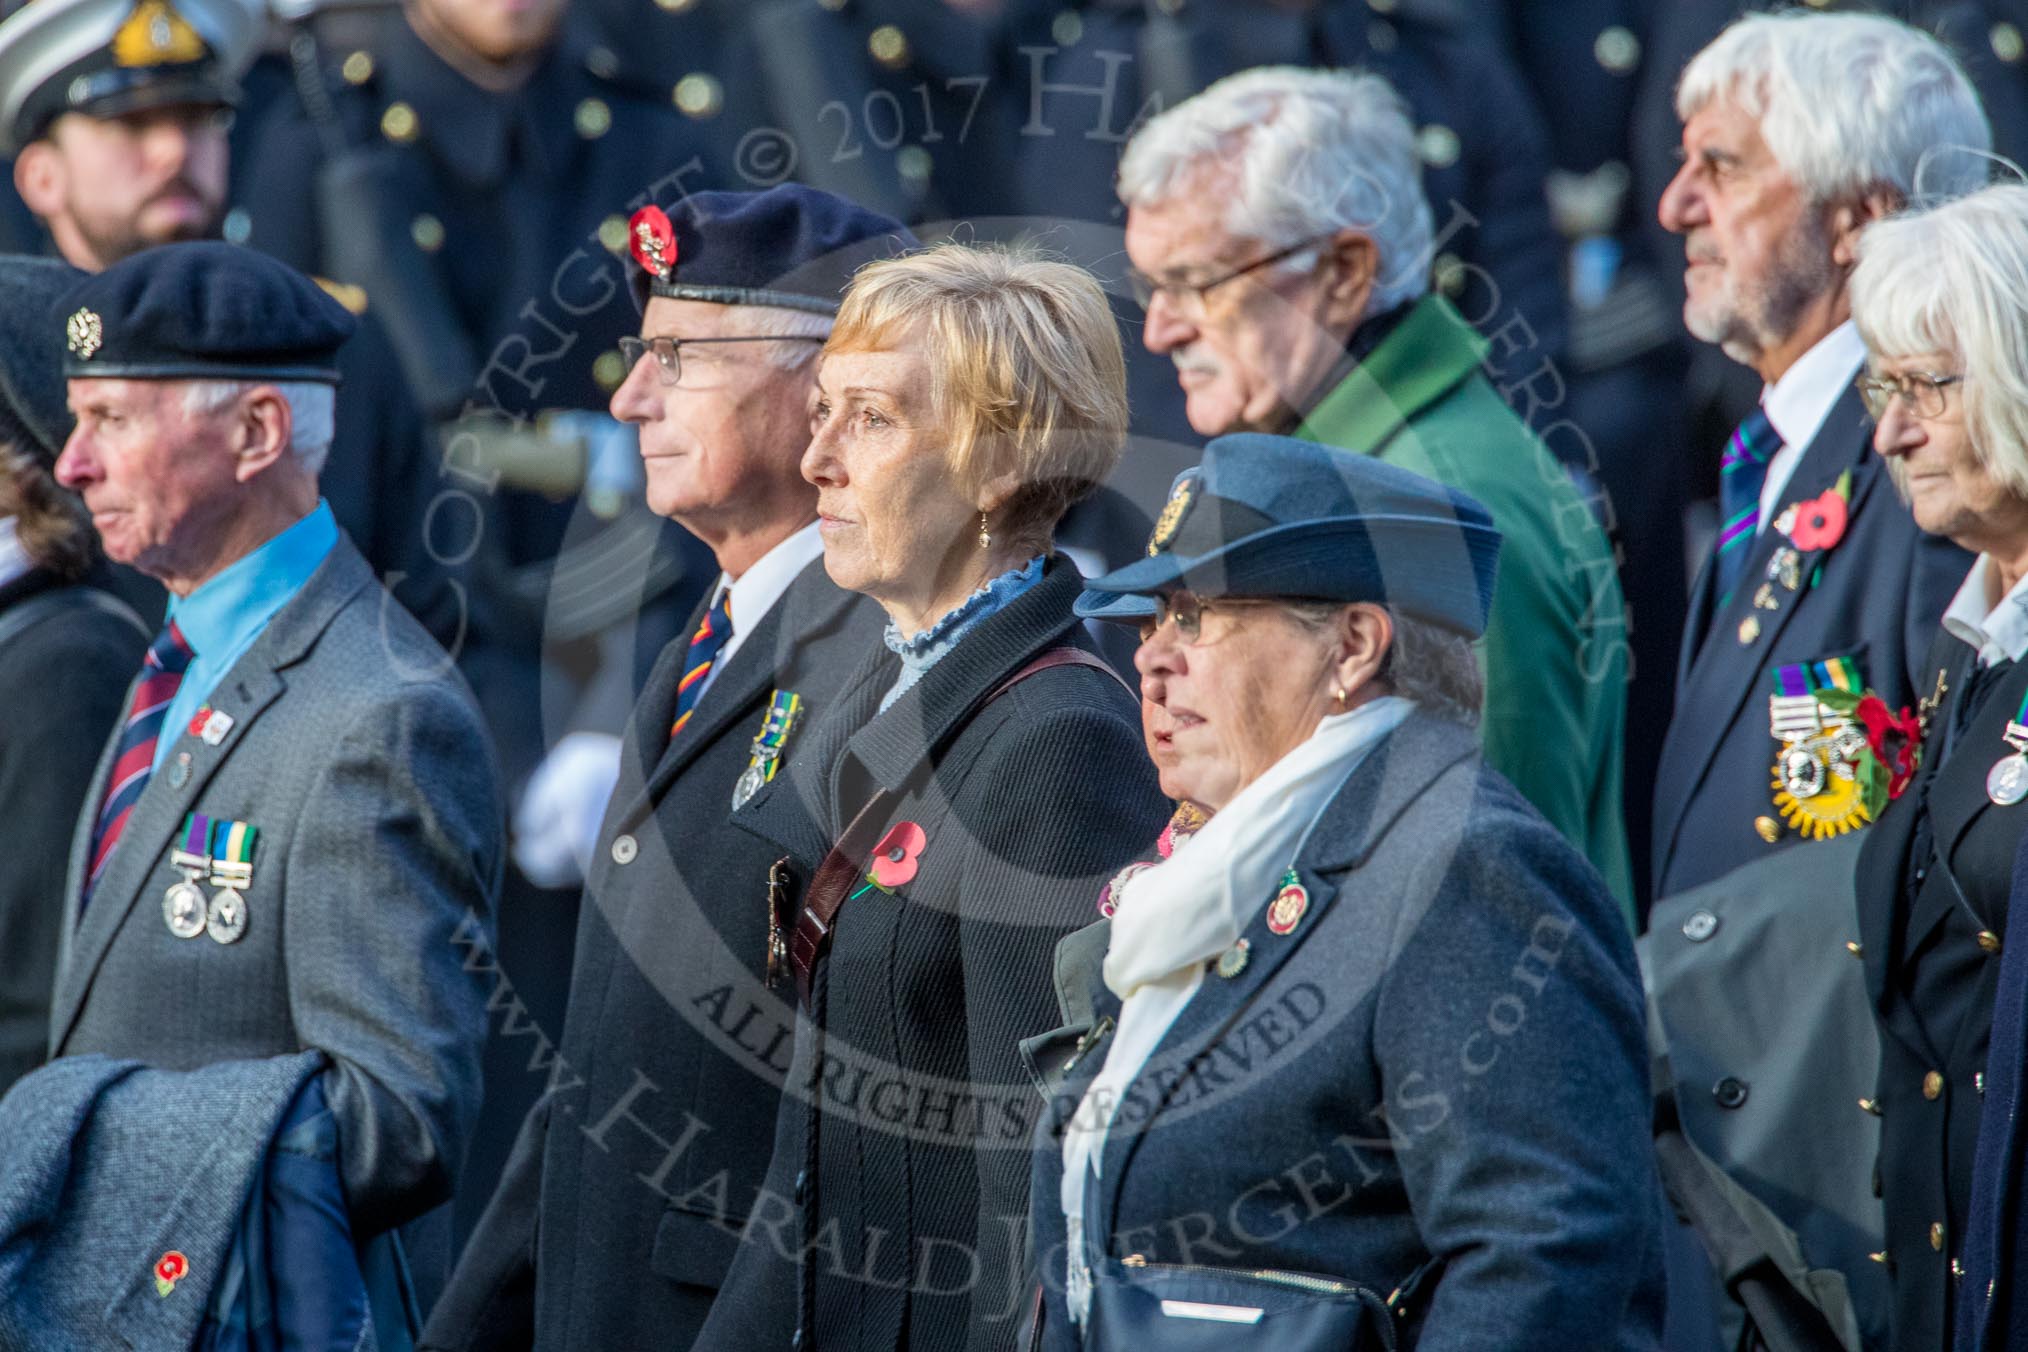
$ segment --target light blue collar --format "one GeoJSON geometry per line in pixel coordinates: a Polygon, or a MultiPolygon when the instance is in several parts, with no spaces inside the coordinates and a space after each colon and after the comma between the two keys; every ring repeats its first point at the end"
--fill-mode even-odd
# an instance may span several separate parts
{"type": "Polygon", "coordinates": [[[929,627],[906,639],[891,620],[886,627],[883,638],[888,648],[898,656],[903,666],[897,682],[882,699],[879,711],[884,712],[985,618],[999,611],[1042,579],[1045,558],[1038,556],[1024,566],[999,575],[929,627]]]}
{"type": "Polygon", "coordinates": [[[328,503],[320,501],[316,510],[214,576],[186,597],[172,597],[167,608],[197,656],[214,659],[245,651],[273,615],[295,595],[336,545],[339,531],[328,503]]]}

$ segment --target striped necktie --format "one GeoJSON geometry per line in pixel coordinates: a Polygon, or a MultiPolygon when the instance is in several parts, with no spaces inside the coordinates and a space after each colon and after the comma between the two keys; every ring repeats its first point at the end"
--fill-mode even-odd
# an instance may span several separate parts
{"type": "Polygon", "coordinates": [[[730,593],[728,588],[706,615],[690,641],[678,690],[675,717],[670,730],[672,742],[688,721],[699,699],[716,659],[732,637],[733,627],[729,609],[730,593]]]}
{"type": "Polygon", "coordinates": [[[170,621],[151,643],[117,744],[104,802],[96,821],[84,897],[87,901],[151,776],[156,749],[168,707],[177,692],[194,654],[175,621],[170,621]]]}
{"type": "Polygon", "coordinates": [[[1758,529],[1760,497],[1770,459],[1784,444],[1763,409],[1756,407],[1729,440],[1720,465],[1722,524],[1715,544],[1719,606],[1726,604],[1741,574],[1758,529]]]}

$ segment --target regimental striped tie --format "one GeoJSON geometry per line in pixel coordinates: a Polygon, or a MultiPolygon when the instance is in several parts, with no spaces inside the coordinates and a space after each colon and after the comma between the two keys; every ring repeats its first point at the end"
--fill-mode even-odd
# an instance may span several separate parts
{"type": "Polygon", "coordinates": [[[1783,443],[1763,409],[1756,407],[1729,440],[1721,462],[1721,527],[1715,544],[1719,606],[1726,604],[1738,580],[1758,530],[1761,491],[1766,477],[1768,463],[1783,443]]]}
{"type": "Polygon", "coordinates": [[[195,654],[172,619],[150,645],[117,746],[103,806],[96,820],[84,901],[88,901],[111,854],[151,776],[156,749],[167,711],[195,654]]]}
{"type": "Polygon", "coordinates": [[[728,588],[708,612],[690,641],[678,690],[675,717],[670,730],[672,742],[688,721],[700,697],[714,662],[732,637],[733,627],[729,609],[730,593],[728,588]]]}

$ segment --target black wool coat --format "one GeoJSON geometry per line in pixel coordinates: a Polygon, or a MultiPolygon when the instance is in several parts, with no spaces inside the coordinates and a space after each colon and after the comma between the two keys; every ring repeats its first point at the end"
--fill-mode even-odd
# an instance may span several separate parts
{"type": "Polygon", "coordinates": [[[803,758],[734,820],[793,859],[797,904],[817,862],[876,788],[900,793],[883,829],[913,822],[922,836],[913,871],[890,891],[874,886],[845,902],[801,1015],[766,1186],[698,1346],[716,1349],[977,1349],[1013,1347],[1023,1294],[1029,1139],[1041,1106],[1023,1074],[1015,1044],[1058,1023],[1050,975],[1056,941],[1092,920],[1104,881],[1147,849],[1170,811],[1143,749],[1136,698],[1106,673],[1075,665],[1046,670],[1022,682],[967,723],[963,714],[1042,651],[1090,643],[1070,611],[1082,584],[1071,562],[1051,559],[1040,582],[966,635],[884,714],[877,709],[901,668],[883,649],[857,673],[803,758]]]}

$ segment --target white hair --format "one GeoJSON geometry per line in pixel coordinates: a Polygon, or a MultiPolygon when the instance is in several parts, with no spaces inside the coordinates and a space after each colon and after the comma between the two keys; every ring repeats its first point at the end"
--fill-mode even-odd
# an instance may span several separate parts
{"type": "MultiPolygon", "coordinates": [[[[1395,631],[1378,676],[1396,694],[1416,704],[1425,713],[1473,730],[1479,728],[1484,697],[1484,680],[1473,641],[1464,634],[1425,620],[1409,617],[1393,606],[1385,606],[1395,631]]],[[[1291,598],[1280,603],[1299,622],[1316,633],[1328,628],[1349,603],[1291,598]]]]}
{"type": "Polygon", "coordinates": [[[1888,187],[1904,202],[1923,196],[1961,194],[1983,184],[1989,165],[1977,154],[1925,155],[1938,147],[1985,153],[1991,146],[1991,126],[1961,65],[1938,38],[1890,17],[1859,13],[1791,11],[1740,17],[1690,61],[1677,85],[1676,112],[1686,122],[1714,101],[1729,101],[1755,120],[1776,162],[1816,204],[1888,187]]]}
{"type": "Polygon", "coordinates": [[[279,391],[290,408],[292,424],[289,450],[299,463],[314,476],[320,474],[334,436],[336,389],[328,383],[312,381],[251,381],[203,380],[188,382],[184,395],[185,412],[194,415],[214,414],[250,390],[266,385],[279,391]]]}
{"type": "Polygon", "coordinates": [[[830,336],[834,323],[830,316],[778,306],[739,306],[740,312],[748,321],[742,328],[757,336],[816,339],[816,342],[788,342],[769,345],[766,349],[775,366],[785,371],[802,371],[810,368],[821,348],[821,342],[830,336]]]}
{"type": "Polygon", "coordinates": [[[1859,237],[1859,260],[1849,283],[1853,317],[1875,361],[1943,353],[1955,359],[1964,378],[1960,391],[1971,448],[1988,474],[2018,497],[2028,499],[2028,279],[2028,185],[1996,185],[1927,210],[1890,218],[1868,227],[1859,237]]]}
{"type": "MultiPolygon", "coordinates": [[[[1346,228],[1364,232],[1375,244],[1380,259],[1368,313],[1379,313],[1425,294],[1433,245],[1433,217],[1423,192],[1413,128],[1405,103],[1388,82],[1375,74],[1285,67],[1262,67],[1232,75],[1149,121],[1130,141],[1121,160],[1116,190],[1129,208],[1168,200],[1207,163],[1226,167],[1234,179],[1225,210],[1225,229],[1279,249],[1346,228]]],[[[1307,252],[1289,260],[1287,266],[1308,266],[1315,257],[1307,252]]]]}

